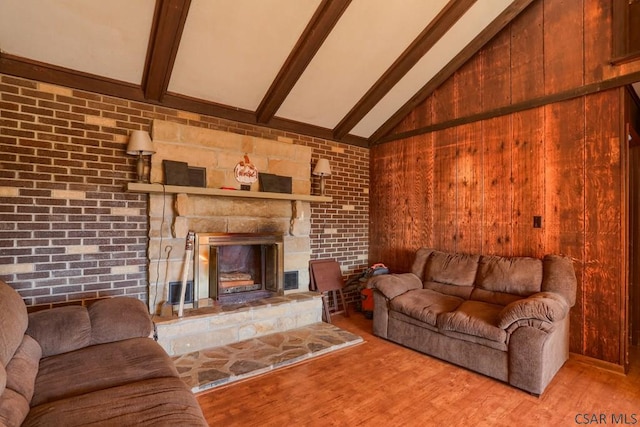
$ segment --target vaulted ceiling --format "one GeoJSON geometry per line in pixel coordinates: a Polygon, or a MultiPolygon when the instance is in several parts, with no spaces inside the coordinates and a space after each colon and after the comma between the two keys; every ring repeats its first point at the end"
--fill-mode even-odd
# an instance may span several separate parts
{"type": "Polygon", "coordinates": [[[0,72],[154,104],[366,146],[385,136],[388,132],[529,4],[532,0],[85,0],[1,0],[0,5],[0,72]]]}

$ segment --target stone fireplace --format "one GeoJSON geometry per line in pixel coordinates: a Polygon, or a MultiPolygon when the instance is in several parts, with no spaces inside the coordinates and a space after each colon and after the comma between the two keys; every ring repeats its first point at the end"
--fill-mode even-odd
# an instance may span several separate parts
{"type": "MultiPolygon", "coordinates": [[[[227,301],[261,292],[282,295],[307,292],[309,283],[308,265],[311,253],[310,234],[310,203],[317,200],[310,196],[311,182],[311,148],[297,145],[285,139],[276,141],[164,121],[154,120],[151,134],[157,152],[152,156],[149,174],[154,191],[149,191],[149,307],[151,312],[160,314],[170,300],[170,289],[186,275],[194,298],[185,308],[190,309],[227,301]],[[291,177],[291,194],[278,194],[271,198],[264,198],[258,182],[251,185],[250,191],[242,191],[233,174],[234,168],[246,155],[260,172],[291,177]],[[276,267],[253,267],[260,276],[258,281],[252,277],[215,275],[215,280],[211,281],[210,266],[199,264],[201,256],[216,257],[227,263],[243,252],[239,246],[249,246],[251,254],[246,254],[253,262],[274,256],[271,246],[279,251],[276,267]],[[206,188],[185,187],[185,191],[166,191],[163,160],[182,162],[206,172],[206,188]],[[222,236],[273,236],[269,242],[244,245],[229,244],[222,236]],[[199,236],[192,260],[186,260],[186,236],[190,230],[199,236]],[[291,273],[295,273],[296,283],[284,290],[282,285],[283,275],[292,278],[291,273]],[[222,243],[218,249],[211,250],[212,239],[222,243]],[[213,281],[218,286],[212,291],[213,281]]],[[[232,271],[232,265],[223,267],[232,271]]]]}
{"type": "Polygon", "coordinates": [[[156,150],[152,158],[149,184],[130,183],[129,191],[149,192],[148,256],[149,260],[149,311],[155,315],[158,341],[170,355],[179,355],[313,324],[322,321],[322,301],[317,293],[309,292],[310,228],[310,203],[328,201],[332,199],[310,195],[311,181],[311,147],[298,146],[287,140],[276,141],[156,120],[151,131],[156,150]],[[235,165],[247,156],[260,172],[291,177],[291,194],[262,193],[257,182],[248,191],[240,190],[233,173],[235,165]],[[186,163],[206,174],[206,185],[202,187],[166,186],[162,160],[186,163]],[[176,315],[177,303],[172,296],[185,277],[191,288],[191,297],[182,318],[176,315]],[[187,250],[187,237],[192,231],[196,236],[192,251],[187,250]],[[287,286],[283,286],[284,277],[294,277],[296,281],[287,280],[287,286]]]}

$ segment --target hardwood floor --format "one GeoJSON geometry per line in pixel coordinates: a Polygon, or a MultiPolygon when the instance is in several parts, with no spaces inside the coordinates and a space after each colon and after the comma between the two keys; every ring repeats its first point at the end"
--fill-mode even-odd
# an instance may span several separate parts
{"type": "Polygon", "coordinates": [[[414,426],[446,425],[459,426],[555,426],[640,424],[640,354],[637,348],[633,351],[631,371],[626,376],[598,368],[573,359],[566,363],[540,398],[531,395],[494,380],[375,337],[371,333],[371,320],[365,319],[361,313],[352,313],[351,317],[335,316],[333,324],[364,337],[365,343],[255,378],[200,394],[198,400],[210,425],[227,426],[253,426],[324,425],[347,426],[361,425],[414,426]]]}

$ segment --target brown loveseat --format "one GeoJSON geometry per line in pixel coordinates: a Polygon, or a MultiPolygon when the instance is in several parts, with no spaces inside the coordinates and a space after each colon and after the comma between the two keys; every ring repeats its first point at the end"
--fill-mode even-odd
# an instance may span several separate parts
{"type": "Polygon", "coordinates": [[[70,306],[45,310],[29,314],[19,294],[5,283],[0,280],[0,426],[25,426],[130,425],[154,425],[207,426],[202,412],[193,394],[179,378],[175,367],[166,352],[151,338],[152,323],[143,302],[132,298],[116,298],[99,300],[88,307],[70,306]]]}
{"type": "Polygon", "coordinates": [[[572,262],[569,258],[549,254],[542,259],[526,257],[513,258],[446,253],[426,248],[418,250],[410,273],[375,276],[368,284],[374,289],[374,334],[427,354],[437,357],[505,382],[536,395],[540,395],[569,356],[569,309],[575,304],[576,290],[576,278],[572,262]]]}

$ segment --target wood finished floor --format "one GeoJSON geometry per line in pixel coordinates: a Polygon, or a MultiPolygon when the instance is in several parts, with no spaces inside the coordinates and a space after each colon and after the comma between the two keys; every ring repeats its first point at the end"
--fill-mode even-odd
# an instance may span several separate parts
{"type": "Polygon", "coordinates": [[[375,337],[371,333],[371,321],[364,318],[361,313],[352,313],[351,317],[335,316],[333,324],[364,337],[365,343],[297,365],[198,395],[198,400],[210,425],[223,426],[433,426],[555,426],[640,424],[640,352],[634,348],[630,372],[626,376],[608,371],[571,359],[566,363],[540,398],[535,397],[494,380],[375,337]]]}

